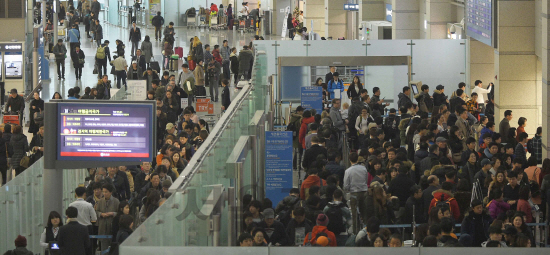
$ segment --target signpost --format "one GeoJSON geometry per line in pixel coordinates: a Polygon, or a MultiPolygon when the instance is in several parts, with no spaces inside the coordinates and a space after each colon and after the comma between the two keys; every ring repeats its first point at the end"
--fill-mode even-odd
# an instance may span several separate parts
{"type": "Polygon", "coordinates": [[[293,175],[292,168],[293,158],[292,135],[292,131],[266,131],[265,172],[265,191],[266,197],[270,199],[275,204],[279,203],[283,198],[287,196],[292,187],[293,175]]]}
{"type": "Polygon", "coordinates": [[[315,109],[317,113],[321,114],[322,110],[322,87],[318,86],[309,86],[307,87],[302,87],[301,90],[301,106],[307,110],[315,109]]]}

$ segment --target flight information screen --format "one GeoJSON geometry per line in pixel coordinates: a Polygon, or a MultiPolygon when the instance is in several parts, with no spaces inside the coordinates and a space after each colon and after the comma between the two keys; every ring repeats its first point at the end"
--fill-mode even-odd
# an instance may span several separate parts
{"type": "Polygon", "coordinates": [[[145,104],[126,104],[58,103],[58,119],[57,160],[85,160],[89,161],[95,158],[102,161],[146,161],[151,162],[154,154],[153,142],[154,138],[153,111],[153,106],[145,104]]]}
{"type": "Polygon", "coordinates": [[[471,37],[479,41],[491,46],[495,46],[493,42],[493,24],[493,14],[494,9],[493,0],[466,0],[466,35],[471,37]]]}

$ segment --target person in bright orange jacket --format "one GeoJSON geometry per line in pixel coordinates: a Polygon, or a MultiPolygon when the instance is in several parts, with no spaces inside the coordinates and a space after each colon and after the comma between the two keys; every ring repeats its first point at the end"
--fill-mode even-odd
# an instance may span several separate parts
{"type": "Polygon", "coordinates": [[[430,211],[434,206],[436,206],[439,201],[447,201],[450,207],[450,209],[454,219],[457,220],[460,218],[460,210],[458,204],[458,203],[451,192],[452,188],[452,184],[448,182],[444,182],[441,189],[437,190],[436,190],[432,193],[434,197],[431,202],[429,208],[430,211]]]}
{"type": "Polygon", "coordinates": [[[303,200],[307,200],[309,197],[309,188],[313,186],[317,186],[321,187],[323,186],[327,186],[327,184],[325,180],[321,179],[318,175],[319,170],[315,168],[312,168],[308,170],[308,176],[302,183],[300,190],[300,198],[303,200]]]}
{"type": "Polygon", "coordinates": [[[312,246],[316,246],[316,243],[317,237],[320,233],[324,233],[329,240],[329,246],[336,247],[337,245],[335,234],[327,229],[327,226],[329,222],[329,218],[324,214],[319,214],[316,221],[317,225],[313,227],[312,232],[306,234],[303,245],[306,246],[307,244],[311,244],[312,246]]]}
{"type": "Polygon", "coordinates": [[[300,129],[299,134],[299,142],[304,150],[306,147],[305,142],[305,138],[307,135],[307,128],[309,124],[314,122],[315,121],[313,115],[312,117],[311,111],[308,110],[304,111],[300,129]]]}

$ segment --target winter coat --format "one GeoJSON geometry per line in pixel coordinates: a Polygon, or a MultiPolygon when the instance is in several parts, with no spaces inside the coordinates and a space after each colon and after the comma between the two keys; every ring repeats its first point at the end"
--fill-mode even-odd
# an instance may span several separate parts
{"type": "Polygon", "coordinates": [[[79,62],[79,59],[85,59],[85,56],[83,51],[81,48],[78,53],[75,51],[74,50],[71,54],[71,57],[73,64],[74,67],[77,68],[81,68],[85,65],[79,62]]]}
{"type": "Polygon", "coordinates": [[[173,48],[173,46],[169,43],[165,43],[164,46],[164,56],[169,57],[174,53],[173,48]]]}
{"type": "Polygon", "coordinates": [[[60,61],[65,59],[65,58],[67,51],[67,50],[64,44],[60,45],[59,44],[55,44],[55,45],[53,48],[53,52],[55,56],[55,59],[60,61]]]}
{"type": "Polygon", "coordinates": [[[194,49],[194,50],[192,58],[196,63],[198,66],[199,60],[204,60],[204,53],[202,43],[200,43],[192,48],[194,49]]]}
{"type": "Polygon", "coordinates": [[[25,156],[27,151],[29,151],[29,148],[27,136],[23,134],[15,134],[11,136],[10,144],[13,149],[13,155],[11,159],[11,166],[12,168],[16,168],[20,166],[20,163],[21,159],[25,156]]]}
{"type": "Polygon", "coordinates": [[[439,90],[434,90],[433,97],[433,102],[434,106],[447,105],[446,99],[447,101],[447,96],[442,92],[439,90]]]}
{"type": "Polygon", "coordinates": [[[480,247],[483,242],[489,238],[489,227],[493,220],[484,210],[481,214],[476,214],[471,210],[468,215],[464,217],[461,227],[461,234],[467,234],[471,236],[473,240],[473,247],[480,247]]]}
{"type": "Polygon", "coordinates": [[[219,49],[214,49],[212,52],[213,58],[218,62],[221,64],[222,64],[222,60],[219,49]]]}
{"type": "Polygon", "coordinates": [[[352,83],[348,88],[347,92],[348,98],[352,99],[353,98],[358,97],[360,95],[355,87],[358,87],[358,91],[361,91],[363,89],[363,85],[360,83],[358,84],[352,83]]]}
{"type": "Polygon", "coordinates": [[[240,73],[239,72],[239,63],[237,55],[233,53],[231,53],[230,58],[231,63],[230,70],[231,68],[231,73],[236,74],[240,73]]]}
{"type": "Polygon", "coordinates": [[[507,202],[501,201],[492,200],[487,206],[490,216],[494,219],[496,219],[499,214],[504,212],[504,213],[510,209],[510,205],[507,202]]]}
{"type": "Polygon", "coordinates": [[[246,72],[244,71],[248,72],[250,69],[250,64],[253,59],[253,54],[251,50],[243,50],[245,49],[241,50],[238,57],[239,65],[239,74],[246,72]]]}
{"type": "Polygon", "coordinates": [[[151,59],[153,56],[152,43],[149,41],[143,41],[141,46],[141,50],[143,54],[145,57],[146,63],[150,63],[151,59]]]}
{"type": "Polygon", "coordinates": [[[404,108],[406,104],[410,102],[412,104],[410,97],[403,93],[399,93],[398,96],[398,105],[399,109],[404,108]]]}
{"type": "Polygon", "coordinates": [[[193,71],[195,80],[195,85],[198,86],[203,86],[205,85],[205,81],[204,72],[203,66],[197,64],[195,70],[193,71]]]}
{"type": "Polygon", "coordinates": [[[307,135],[307,128],[309,124],[314,122],[315,121],[313,115],[312,117],[306,118],[302,118],[301,124],[299,132],[299,143],[303,146],[301,147],[305,148],[305,138],[307,135]]]}
{"type": "Polygon", "coordinates": [[[326,181],[317,176],[310,175],[303,181],[300,190],[300,199],[305,200],[307,200],[309,195],[309,188],[313,186],[319,186],[319,187],[323,186],[327,186],[326,181]],[[322,185],[321,183],[322,180],[322,185]]]}
{"type": "Polygon", "coordinates": [[[313,245],[315,242],[318,233],[322,232],[325,233],[330,240],[329,246],[336,247],[337,243],[336,238],[334,233],[328,230],[326,226],[314,226],[312,231],[311,233],[307,233],[303,244],[304,246],[312,241],[314,242],[310,243],[313,245]]]}
{"type": "Polygon", "coordinates": [[[274,221],[272,225],[271,226],[267,226],[267,222],[263,221],[258,224],[259,227],[267,230],[268,229],[272,229],[272,234],[265,237],[265,239],[268,244],[270,243],[274,245],[278,243],[282,246],[286,246],[289,245],[289,242],[285,227],[282,223],[278,221],[274,221]]]}
{"type": "Polygon", "coordinates": [[[437,204],[436,199],[440,201],[442,196],[443,196],[444,201],[449,200],[450,207],[452,215],[455,220],[459,219],[460,215],[460,209],[458,205],[458,203],[451,192],[442,189],[438,189],[440,190],[437,190],[432,193],[434,197],[431,202],[429,208],[429,212],[437,204]]]}
{"type": "Polygon", "coordinates": [[[142,80],[143,78],[143,73],[144,73],[141,68],[142,67],[137,66],[137,73],[134,75],[133,71],[134,73],[133,65],[129,67],[127,73],[127,79],[130,80],[142,80]]]}

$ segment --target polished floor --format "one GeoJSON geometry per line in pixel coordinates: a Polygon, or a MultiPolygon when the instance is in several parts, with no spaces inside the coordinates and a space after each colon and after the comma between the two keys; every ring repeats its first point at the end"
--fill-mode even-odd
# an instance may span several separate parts
{"type": "MultiPolygon", "coordinates": [[[[97,75],[93,74],[94,59],[96,51],[96,43],[86,39],[86,34],[84,30],[84,26],[80,25],[81,37],[81,49],[84,51],[86,60],[82,73],[82,80],[76,80],[75,72],[69,57],[66,60],[65,80],[57,80],[57,73],[56,64],[52,57],[50,63],[50,82],[45,82],[42,90],[41,97],[46,101],[52,98],[55,92],[59,92],[63,98],[67,98],[68,90],[76,86],[80,87],[82,96],[85,87],[95,87],[97,80],[97,75]]],[[[195,36],[199,37],[203,45],[210,44],[213,49],[213,45],[222,45],[223,40],[228,40],[229,47],[236,47],[239,51],[244,45],[248,45],[255,35],[251,33],[241,33],[230,30],[224,30],[212,31],[203,28],[199,29],[183,27],[179,28],[175,27],[176,37],[175,47],[182,47],[185,56],[189,50],[190,39],[195,36]]],[[[115,40],[118,39],[122,40],[126,46],[126,56],[130,56],[131,46],[129,39],[129,29],[107,24],[102,24],[104,37],[103,40],[109,40],[111,52],[116,50],[115,40]]],[[[153,41],[153,55],[157,61],[162,62],[161,48],[162,44],[158,41],[153,41]]],[[[148,35],[154,40],[154,28],[141,28],[142,38],[148,35]]],[[[114,76],[110,75],[109,79],[115,84],[114,76]]],[[[217,114],[220,111],[220,107],[215,107],[217,114]]],[[[69,48],[69,43],[65,43],[68,50],[69,48]]],[[[233,95],[234,90],[231,90],[233,95]]]]}

